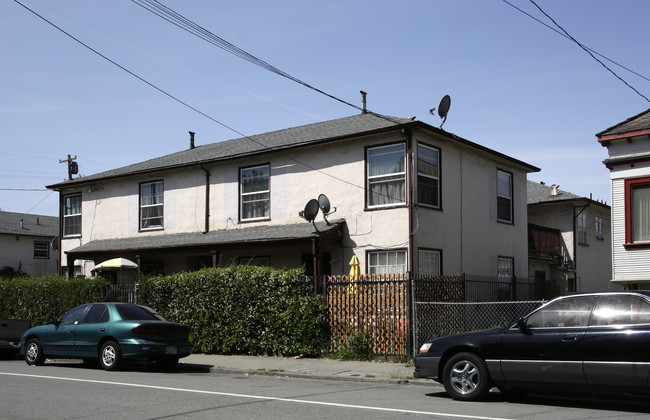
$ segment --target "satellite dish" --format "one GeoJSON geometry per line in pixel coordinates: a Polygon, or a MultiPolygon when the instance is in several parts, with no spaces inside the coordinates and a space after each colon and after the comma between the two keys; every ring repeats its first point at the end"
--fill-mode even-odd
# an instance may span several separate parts
{"type": "Polygon", "coordinates": [[[315,199],[311,199],[306,205],[304,210],[301,215],[303,217],[309,222],[313,222],[317,215],[319,210],[319,204],[317,200],[315,199]]]}
{"type": "Polygon", "coordinates": [[[442,126],[446,120],[448,112],[450,107],[451,101],[451,99],[449,95],[445,95],[441,100],[438,109],[438,114],[443,120],[439,128],[442,128],[442,126]]]}
{"type": "Polygon", "coordinates": [[[328,198],[325,194],[320,194],[318,198],[318,203],[321,210],[324,214],[328,214],[330,210],[330,202],[328,198]]]}
{"type": "Polygon", "coordinates": [[[58,251],[58,244],[59,236],[57,236],[52,239],[51,244],[52,249],[56,251],[57,249],[58,251]]]}
{"type": "Polygon", "coordinates": [[[330,202],[328,198],[325,194],[320,194],[318,198],[318,203],[320,208],[323,213],[323,215],[324,219],[329,227],[330,223],[327,219],[327,215],[334,213],[336,211],[336,207],[334,207],[333,211],[329,211],[331,210],[331,206],[330,202]]]}

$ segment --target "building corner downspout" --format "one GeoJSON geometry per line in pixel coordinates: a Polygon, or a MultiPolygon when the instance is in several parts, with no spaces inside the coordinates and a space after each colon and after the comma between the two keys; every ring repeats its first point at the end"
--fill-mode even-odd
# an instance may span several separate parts
{"type": "Polygon", "coordinates": [[[199,163],[199,168],[205,172],[205,180],[206,178],[205,185],[205,225],[204,229],[202,233],[204,234],[209,232],[210,224],[210,179],[211,173],[204,167],[203,163],[199,163]]]}

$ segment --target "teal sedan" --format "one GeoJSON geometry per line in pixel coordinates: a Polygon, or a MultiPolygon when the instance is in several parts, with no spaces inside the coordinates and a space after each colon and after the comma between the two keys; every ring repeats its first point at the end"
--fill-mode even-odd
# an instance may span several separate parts
{"type": "Polygon", "coordinates": [[[184,325],[167,321],[152,309],[144,306],[126,303],[91,303],[77,306],[49,324],[32,328],[26,331],[21,338],[20,351],[28,365],[43,365],[47,358],[81,359],[85,364],[94,365],[98,363],[104,370],[117,370],[124,360],[143,360],[152,361],[164,368],[171,368],[177,365],[179,359],[191,355],[192,345],[189,340],[189,329],[184,325]]]}

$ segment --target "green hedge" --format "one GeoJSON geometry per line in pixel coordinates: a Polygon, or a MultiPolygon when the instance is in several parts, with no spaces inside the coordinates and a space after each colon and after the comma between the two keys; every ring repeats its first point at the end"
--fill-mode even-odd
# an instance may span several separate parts
{"type": "Polygon", "coordinates": [[[232,266],[224,268],[213,268],[161,277],[149,277],[141,280],[138,295],[138,303],[152,307],[169,320],[182,323],[190,327],[191,333],[190,339],[195,347],[195,352],[202,353],[273,355],[321,355],[327,339],[321,298],[314,295],[311,286],[300,269],[288,270],[275,270],[267,267],[245,266],[232,266]]]}
{"type": "Polygon", "coordinates": [[[106,283],[103,279],[86,279],[78,278],[72,279],[56,276],[36,277],[16,277],[10,280],[0,279],[0,318],[7,318],[30,319],[33,326],[47,324],[53,318],[57,318],[74,307],[84,303],[104,300],[106,283]]]}

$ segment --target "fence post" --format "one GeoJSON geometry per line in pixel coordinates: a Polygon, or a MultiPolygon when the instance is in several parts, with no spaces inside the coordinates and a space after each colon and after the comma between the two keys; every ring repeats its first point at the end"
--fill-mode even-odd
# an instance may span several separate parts
{"type": "Polygon", "coordinates": [[[512,281],[512,286],[511,288],[512,292],[511,299],[512,301],[516,301],[517,299],[517,277],[514,275],[513,274],[512,281]]]}
{"type": "Polygon", "coordinates": [[[406,353],[408,354],[409,350],[413,347],[412,340],[412,332],[414,326],[412,322],[412,306],[413,300],[411,271],[406,273],[407,278],[406,289],[407,297],[406,301],[407,319],[407,334],[406,353]]]}
{"type": "Polygon", "coordinates": [[[417,339],[417,330],[418,326],[417,317],[417,309],[415,287],[416,289],[416,282],[409,276],[409,283],[410,294],[408,303],[409,305],[408,307],[411,313],[410,320],[410,333],[409,338],[411,342],[408,347],[412,353],[413,358],[417,353],[418,349],[416,347],[418,342],[417,339]]]}

